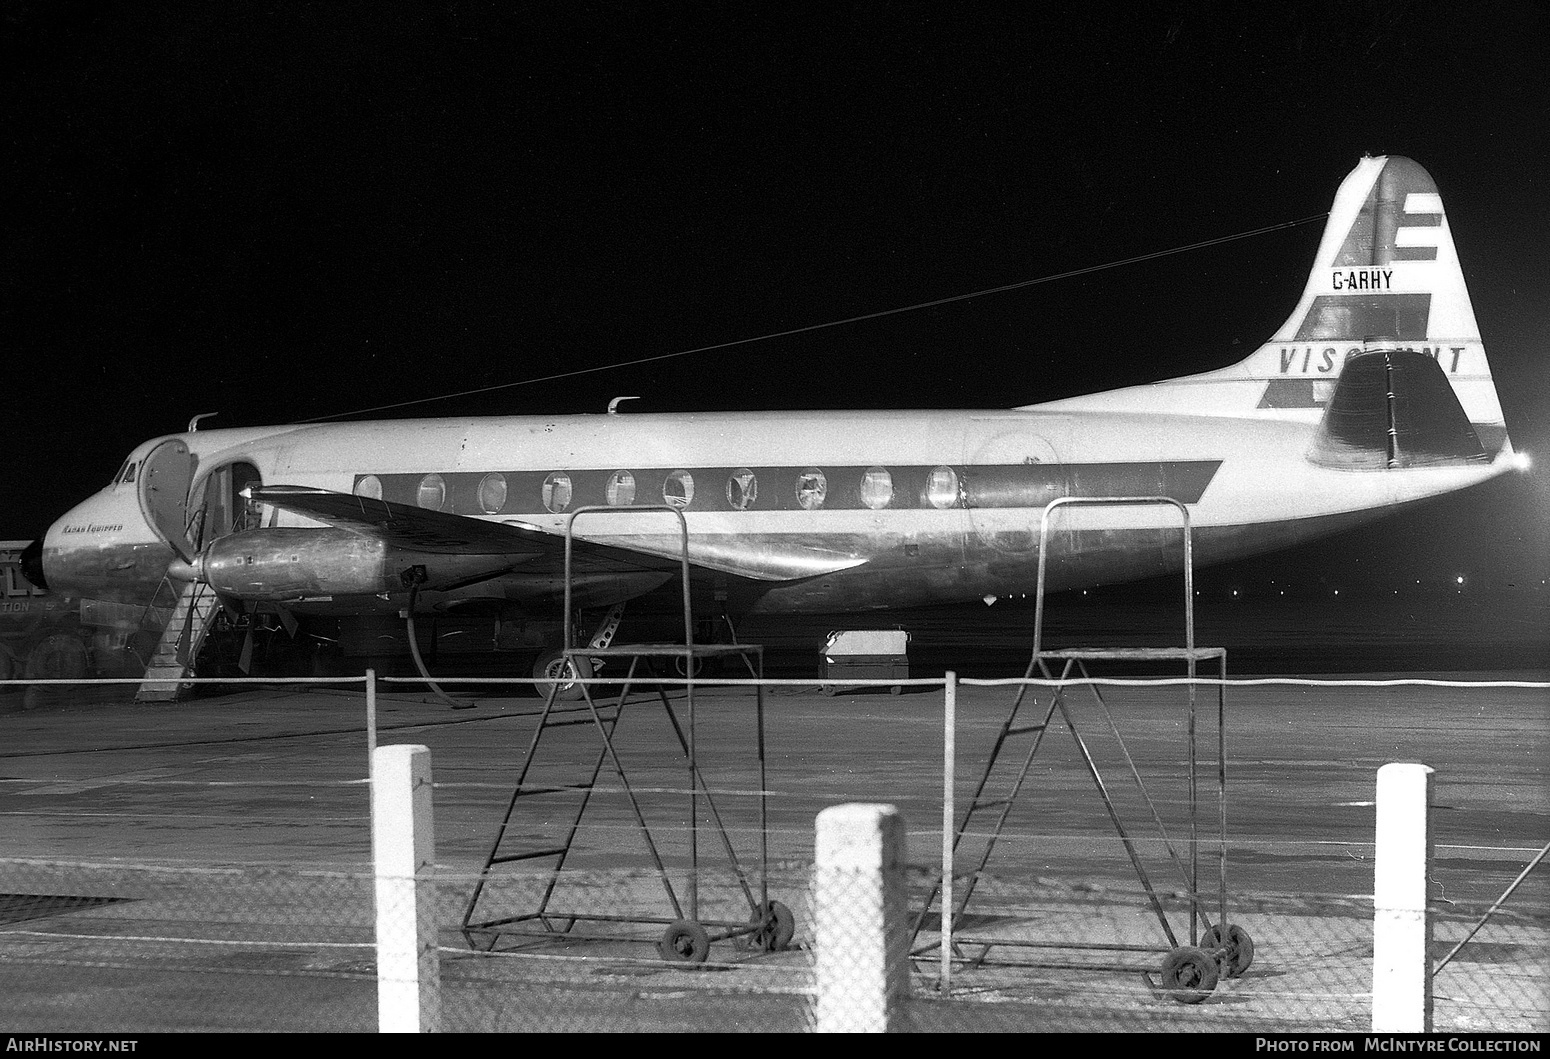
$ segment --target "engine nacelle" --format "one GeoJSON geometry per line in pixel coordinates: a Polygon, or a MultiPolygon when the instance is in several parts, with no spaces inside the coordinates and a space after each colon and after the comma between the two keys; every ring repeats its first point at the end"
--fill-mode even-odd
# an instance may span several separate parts
{"type": "Polygon", "coordinates": [[[338,529],[269,528],[233,533],[212,543],[200,559],[201,577],[220,595],[246,600],[280,602],[315,596],[371,595],[404,589],[399,574],[401,567],[382,540],[338,529]]]}

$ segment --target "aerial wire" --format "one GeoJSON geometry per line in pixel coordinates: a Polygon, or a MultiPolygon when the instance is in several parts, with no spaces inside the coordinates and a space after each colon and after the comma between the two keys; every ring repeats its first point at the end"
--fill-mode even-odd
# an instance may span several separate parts
{"type": "Polygon", "coordinates": [[[976,291],[810,325],[714,344],[477,388],[321,416],[298,421],[303,424],[348,416],[367,414],[557,380],[656,362],[871,320],[1071,278],[1266,234],[1324,219],[1329,215],[1325,212],[1294,220],[1172,248],[976,291]]]}

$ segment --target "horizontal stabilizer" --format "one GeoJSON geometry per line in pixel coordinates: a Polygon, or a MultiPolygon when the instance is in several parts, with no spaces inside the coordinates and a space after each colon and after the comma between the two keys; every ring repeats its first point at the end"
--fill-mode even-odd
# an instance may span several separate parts
{"type": "Polygon", "coordinates": [[[1354,470],[1403,468],[1489,462],[1488,456],[1435,358],[1408,350],[1383,350],[1358,354],[1347,361],[1330,398],[1310,453],[1310,460],[1321,465],[1354,470]]]}

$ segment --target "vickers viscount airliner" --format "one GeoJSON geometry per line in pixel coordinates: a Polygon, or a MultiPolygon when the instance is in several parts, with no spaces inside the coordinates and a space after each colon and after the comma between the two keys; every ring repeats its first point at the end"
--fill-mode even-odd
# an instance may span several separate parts
{"type": "MultiPolygon", "coordinates": [[[[1196,563],[1231,560],[1339,531],[1416,502],[1481,483],[1517,465],[1441,198],[1429,173],[1406,157],[1367,157],[1340,185],[1305,291],[1287,322],[1246,360],[1216,371],[1098,394],[997,411],[729,412],[425,419],[197,430],[150,439],[132,451],[110,484],[56,521],[28,557],[34,578],[121,622],[165,586],[207,585],[233,611],[265,610],[285,616],[374,614],[479,607],[498,617],[554,614],[561,600],[567,521],[587,507],[572,527],[574,606],[597,612],[651,591],[677,577],[682,513],[696,592],[725,612],[858,611],[1034,593],[1042,512],[1056,497],[1170,497],[1188,508],[1196,563]]],[[[1097,506],[1063,509],[1047,542],[1050,591],[1154,575],[1179,567],[1180,515],[1166,506],[1097,506]]]]}

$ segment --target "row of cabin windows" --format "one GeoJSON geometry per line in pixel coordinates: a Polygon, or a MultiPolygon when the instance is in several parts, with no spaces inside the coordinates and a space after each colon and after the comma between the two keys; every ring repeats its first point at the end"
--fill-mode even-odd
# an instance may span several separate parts
{"type": "MultiPolygon", "coordinates": [[[[879,510],[888,507],[894,499],[893,475],[884,467],[874,466],[863,471],[859,484],[859,498],[868,509],[879,510]]],[[[960,485],[957,473],[948,466],[937,466],[927,476],[926,500],[935,508],[948,509],[959,505],[960,485]]],[[[802,510],[822,509],[829,492],[828,477],[820,468],[808,468],[795,475],[795,499],[802,510]]],[[[744,467],[731,473],[725,484],[726,508],[744,511],[755,506],[759,493],[759,481],[753,471],[744,467]]],[[[558,470],[547,475],[542,484],[540,500],[544,508],[553,513],[564,513],[572,506],[574,495],[571,475],[558,470]]],[[[603,492],[607,505],[623,507],[653,501],[638,495],[637,478],[630,470],[617,470],[609,476],[603,492]]],[[[696,499],[696,480],[688,470],[674,470],[664,477],[661,493],[664,504],[687,509],[696,499]]],[[[489,516],[502,512],[508,499],[507,478],[500,472],[491,472],[483,476],[475,493],[480,509],[489,516]]],[[[442,510],[448,495],[446,479],[438,473],[424,475],[417,486],[416,503],[424,509],[442,510]]],[[[381,500],[383,484],[376,475],[364,476],[354,490],[359,495],[381,500]]]]}

